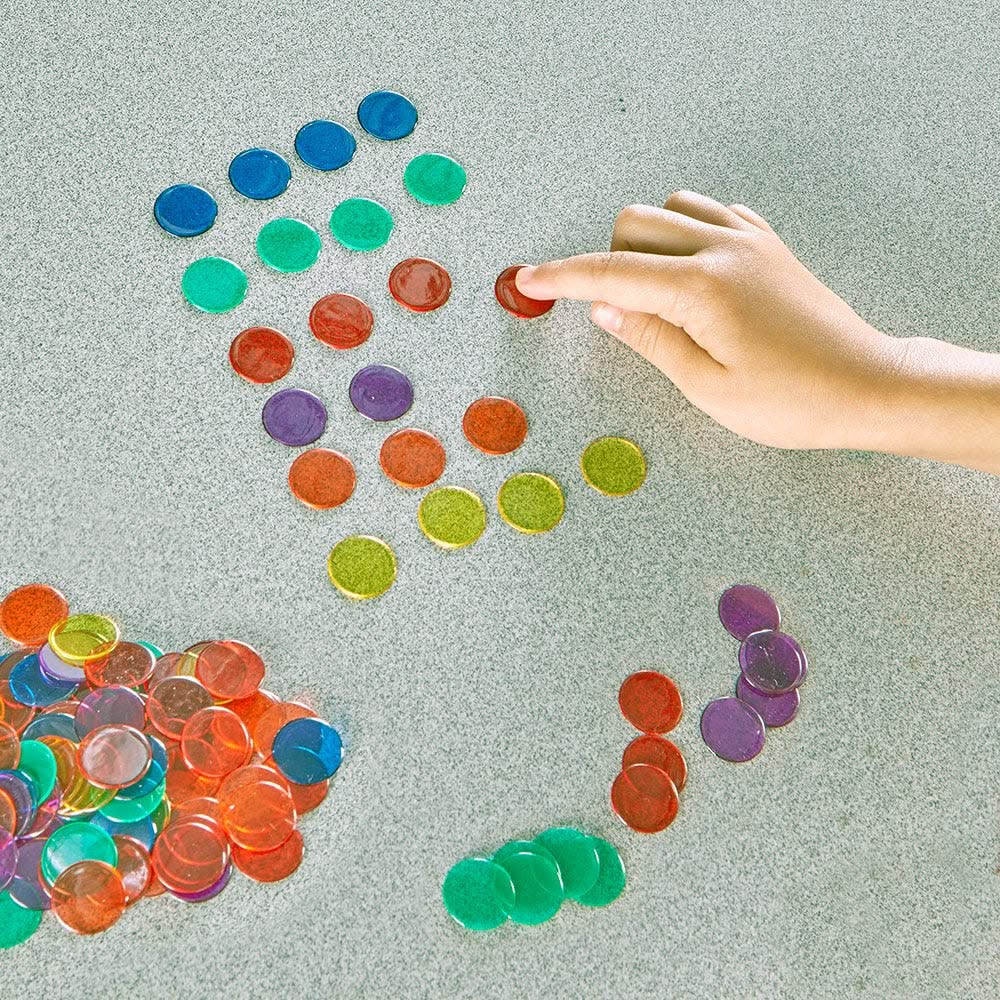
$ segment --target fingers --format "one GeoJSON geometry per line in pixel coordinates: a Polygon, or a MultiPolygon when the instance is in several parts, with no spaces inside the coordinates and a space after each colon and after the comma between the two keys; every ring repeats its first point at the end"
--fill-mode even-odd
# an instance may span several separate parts
{"type": "Polygon", "coordinates": [[[666,201],[664,208],[678,212],[705,223],[730,229],[746,231],[749,227],[748,221],[730,208],[711,198],[694,192],[682,190],[674,192],[666,201]]]}
{"type": "Polygon", "coordinates": [[[687,397],[698,396],[709,390],[713,382],[724,375],[725,369],[682,330],[657,316],[619,309],[605,302],[594,302],[591,312],[594,322],[630,347],[661,370],[687,397]]]}
{"type": "Polygon", "coordinates": [[[766,220],[757,213],[745,205],[739,204],[729,205],[729,209],[751,224],[764,231],[776,235],[773,229],[766,220]]]}
{"type": "Polygon", "coordinates": [[[531,298],[544,299],[565,298],[588,301],[604,301],[625,310],[663,315],[676,318],[680,303],[693,283],[698,270],[691,257],[679,257],[622,251],[618,252],[588,254],[547,262],[534,267],[523,267],[516,273],[515,282],[520,291],[531,298]]]}
{"type": "Polygon", "coordinates": [[[691,255],[717,242],[723,234],[718,227],[680,213],[645,205],[630,205],[621,211],[616,218],[612,236],[611,247],[613,251],[627,250],[645,253],[691,255]]]}

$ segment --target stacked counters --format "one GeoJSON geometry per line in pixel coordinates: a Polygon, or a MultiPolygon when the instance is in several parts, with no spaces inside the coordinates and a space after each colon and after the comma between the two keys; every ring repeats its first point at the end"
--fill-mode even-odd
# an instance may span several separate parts
{"type": "Polygon", "coordinates": [[[261,687],[266,667],[256,651],[236,640],[202,642],[183,652],[162,652],[150,643],[123,640],[116,623],[102,614],[71,614],[63,596],[45,584],[33,584],[13,590],[0,604],[0,630],[19,647],[0,661],[0,948],[16,945],[35,932],[46,909],[64,926],[82,935],[108,930],[139,899],[168,894],[186,902],[203,902],[223,891],[235,869],[260,883],[284,879],[296,870],[304,853],[299,818],[321,804],[343,755],[340,734],[305,705],[282,702],[261,687]]]}
{"type": "Polygon", "coordinates": [[[720,758],[734,762],[744,762],[755,758],[763,749],[767,730],[787,725],[796,717],[800,704],[799,688],[805,679],[808,666],[806,655],[801,646],[794,638],[780,630],[781,620],[779,610],[771,595],[757,586],[740,584],[726,590],[719,600],[719,617],[726,630],[740,642],[738,657],[740,669],[735,696],[715,700],[707,705],[701,717],[701,732],[706,743],[720,758]]]}
{"type": "Polygon", "coordinates": [[[447,913],[467,930],[484,931],[495,929],[508,921],[525,925],[537,925],[551,919],[566,901],[574,901],[586,907],[603,907],[618,898],[626,885],[626,873],[617,849],[607,841],[568,827],[557,827],[545,831],[530,841],[516,840],[508,842],[490,857],[469,857],[450,868],[442,884],[442,897],[447,913]]]}
{"type": "Polygon", "coordinates": [[[687,782],[687,768],[683,755],[676,745],[662,735],[673,730],[680,721],[683,709],[680,693],[671,679],[656,671],[640,671],[626,678],[619,691],[619,704],[623,717],[642,733],[628,745],[623,754],[621,770],[613,782],[610,797],[614,813],[634,831],[649,834],[663,831],[676,817],[679,806],[679,795],[687,782]]]}

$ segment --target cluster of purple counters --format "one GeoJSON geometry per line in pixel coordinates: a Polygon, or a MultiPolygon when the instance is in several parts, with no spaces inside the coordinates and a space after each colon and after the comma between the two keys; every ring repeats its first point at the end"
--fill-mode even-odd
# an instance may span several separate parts
{"type": "Polygon", "coordinates": [[[780,613],[775,601],[767,592],[757,586],[738,584],[726,589],[719,601],[719,617],[726,630],[740,642],[738,657],[740,669],[735,696],[715,700],[707,705],[701,717],[701,730],[704,741],[718,757],[733,762],[745,762],[755,757],[763,750],[767,729],[787,725],[796,717],[799,706],[799,688],[806,676],[808,666],[806,655],[796,640],[780,630],[780,613]]]}

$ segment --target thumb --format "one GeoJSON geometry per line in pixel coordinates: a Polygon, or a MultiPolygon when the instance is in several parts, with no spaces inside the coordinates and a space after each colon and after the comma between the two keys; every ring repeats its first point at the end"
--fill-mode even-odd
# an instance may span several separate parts
{"type": "Polygon", "coordinates": [[[623,310],[603,302],[594,302],[591,312],[592,318],[596,324],[626,344],[659,369],[687,396],[696,393],[708,383],[721,377],[726,369],[694,341],[683,329],[667,322],[657,315],[623,310]]]}

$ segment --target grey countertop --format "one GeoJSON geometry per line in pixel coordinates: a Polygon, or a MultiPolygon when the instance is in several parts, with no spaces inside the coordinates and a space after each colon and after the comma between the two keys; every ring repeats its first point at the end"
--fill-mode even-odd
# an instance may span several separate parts
{"type": "Polygon", "coordinates": [[[213,903],[143,902],[100,938],[74,938],[48,918],[32,941],[0,956],[3,997],[353,997],[992,998],[1000,972],[999,481],[952,468],[865,454],[773,452],[736,438],[695,411],[665,379],[590,324],[585,306],[566,303],[532,324],[509,319],[492,300],[492,279],[507,264],[605,247],[618,208],[687,187],[758,208],[811,268],[876,326],[897,335],[929,334],[997,350],[997,12],[987,4],[777,4],[452,4],[240,3],[77,4],[42,0],[7,8],[1,21],[0,292],[3,309],[0,588],[40,578],[60,586],[74,606],[120,617],[129,635],[175,649],[221,635],[241,638],[262,650],[272,691],[306,699],[344,729],[348,755],[326,803],[302,821],[307,857],[294,878],[273,887],[238,879],[213,903]],[[441,877],[457,859],[567,821],[614,840],[630,870],[627,893],[604,911],[569,906],[547,925],[472,936],[451,923],[439,900],[441,877]],[[800,718],[747,766],[719,762],[699,740],[698,713],[735,680],[735,646],[718,624],[714,605],[725,584],[746,578],[771,589],[812,660],[800,718]],[[483,540],[463,552],[441,553],[418,532],[415,497],[391,486],[377,468],[382,429],[351,411],[345,389],[355,368],[377,360],[405,368],[417,386],[412,421],[440,434],[450,454],[446,480],[481,492],[492,512],[483,540]],[[313,388],[331,405],[325,443],[355,458],[359,489],[344,509],[320,514],[297,505],[284,483],[291,452],[264,436],[258,413],[268,391],[237,380],[225,357],[234,332],[257,322],[284,328],[299,350],[288,384],[313,388]],[[630,731],[615,706],[619,681],[638,667],[662,668],[679,682],[688,708],[676,735],[692,772],[678,821],[658,837],[633,835],[611,815],[606,793],[630,731]],[[291,152],[296,127],[317,116],[355,123],[358,99],[384,85],[411,95],[422,115],[415,134],[395,144],[360,136],[355,162],[332,176],[306,170],[291,152]],[[399,580],[383,599],[354,605],[327,583],[324,557],[337,539],[360,529],[386,537],[399,555],[399,580]],[[522,537],[498,520],[492,501],[505,474],[524,467],[549,472],[565,486],[567,517],[551,535],[522,537]],[[576,465],[584,444],[609,431],[638,440],[650,462],[647,486],[629,498],[610,501],[584,486],[576,465]],[[224,253],[247,265],[251,293],[236,313],[211,317],[186,307],[177,288],[184,265],[203,253],[224,253]],[[464,405],[487,392],[518,398],[532,425],[523,450],[496,460],[472,452],[459,430],[464,405]],[[275,214],[299,215],[324,233],[320,265],[299,277],[267,273],[252,252],[256,229],[275,214]],[[310,304],[331,290],[354,290],[374,306],[377,333],[357,351],[335,355],[306,332],[310,304]],[[335,202],[351,194],[377,196],[394,210],[398,228],[385,250],[354,256],[334,245],[325,223],[335,202]],[[166,237],[150,219],[154,195],[179,179],[205,184],[220,200],[217,228],[190,243],[166,237]],[[452,301],[434,315],[403,314],[384,286],[391,265],[412,253],[442,260],[455,280],[452,301]],[[402,166],[423,150],[450,152],[469,169],[469,189],[455,207],[422,208],[402,190],[402,166]],[[227,186],[230,156],[259,143],[291,157],[294,182],[276,203],[248,204],[227,186]]]}

